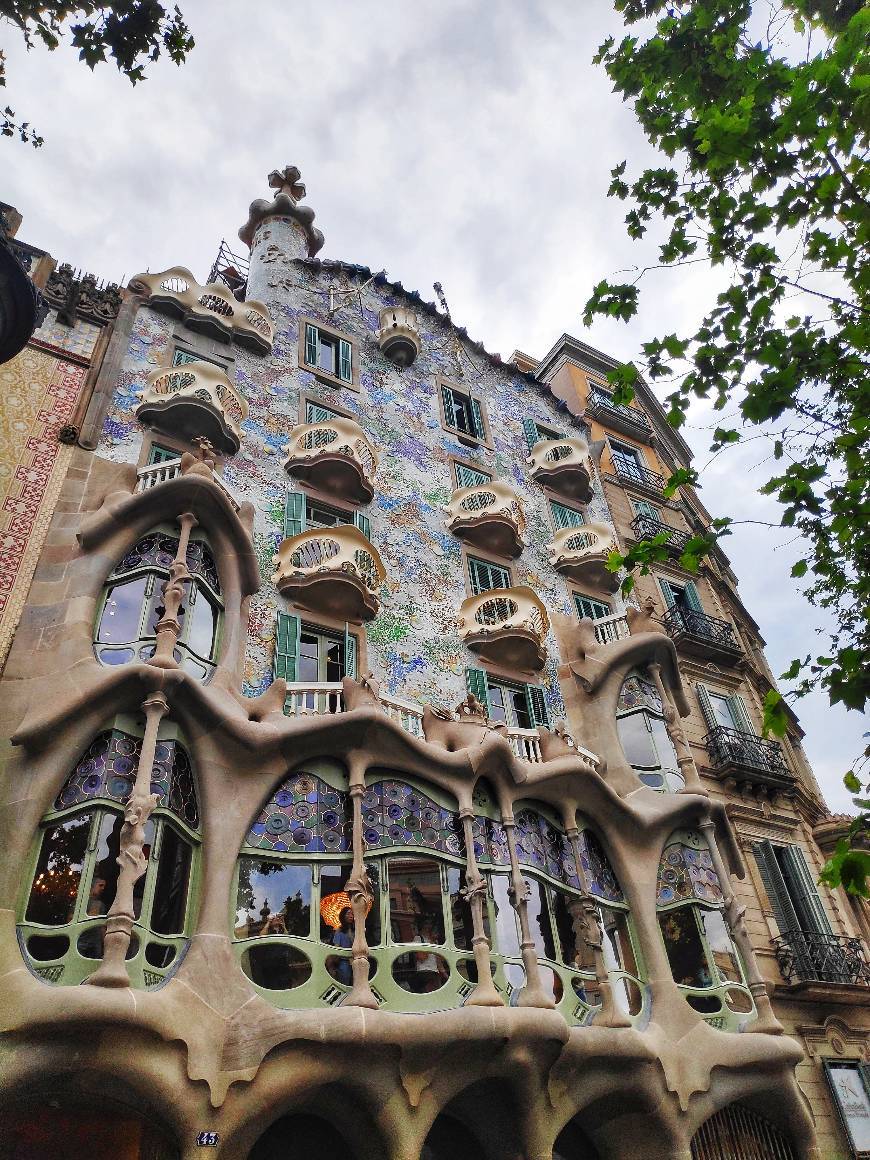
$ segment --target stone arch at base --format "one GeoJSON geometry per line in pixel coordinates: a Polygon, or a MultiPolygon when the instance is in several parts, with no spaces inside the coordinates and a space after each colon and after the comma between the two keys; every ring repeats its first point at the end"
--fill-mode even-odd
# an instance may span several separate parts
{"type": "Polygon", "coordinates": [[[308,1160],[315,1157],[319,1160],[356,1160],[357,1156],[347,1135],[333,1122],[324,1116],[305,1112],[289,1113],[274,1122],[261,1135],[248,1155],[248,1160],[308,1160]]]}
{"type": "Polygon", "coordinates": [[[488,1079],[475,1082],[454,1096],[437,1115],[423,1145],[420,1160],[522,1160],[522,1146],[512,1090],[505,1082],[488,1079]]]}
{"type": "Polygon", "coordinates": [[[562,1130],[556,1140],[553,1149],[553,1160],[600,1160],[600,1153],[576,1120],[571,1120],[562,1130]]]}

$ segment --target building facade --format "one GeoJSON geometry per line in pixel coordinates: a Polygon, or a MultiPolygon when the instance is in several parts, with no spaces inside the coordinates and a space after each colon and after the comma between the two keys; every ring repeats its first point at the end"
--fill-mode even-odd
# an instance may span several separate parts
{"type": "Polygon", "coordinates": [[[544,359],[494,357],[434,305],[363,266],[318,258],[323,242],[295,168],[269,177],[273,198],[255,201],[240,233],[250,260],[223,254],[205,285],[182,267],[136,277],[124,293],[70,424],[69,455],[2,680],[5,751],[2,857],[0,1156],[185,1157],[511,1158],[848,1157],[868,1149],[866,917],[845,895],[816,888],[818,870],[845,823],[828,813],[801,749],[797,720],[783,745],[760,737],[760,704],[773,679],[725,555],[717,552],[696,576],[680,570],[681,543],[710,518],[690,488],[666,501],[662,481],[690,455],[646,388],[628,409],[607,393],[608,358],[565,335],[544,359]],[[611,551],[655,532],[666,557],[625,602],[607,562],[611,551]]]}

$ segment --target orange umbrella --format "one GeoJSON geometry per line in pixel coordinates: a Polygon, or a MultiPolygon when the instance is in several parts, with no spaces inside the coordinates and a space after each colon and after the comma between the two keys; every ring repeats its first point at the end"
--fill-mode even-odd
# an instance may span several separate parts
{"type": "MultiPolygon", "coordinates": [[[[351,900],[346,892],[342,891],[324,897],[320,903],[320,914],[324,922],[336,930],[340,929],[340,914],[346,908],[351,906],[351,900]]],[[[367,915],[370,910],[372,904],[369,900],[366,910],[367,915]]]]}

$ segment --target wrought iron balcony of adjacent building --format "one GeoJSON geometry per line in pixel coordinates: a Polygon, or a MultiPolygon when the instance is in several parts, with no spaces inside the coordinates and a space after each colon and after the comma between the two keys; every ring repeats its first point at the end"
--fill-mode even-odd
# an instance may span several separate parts
{"type": "Polygon", "coordinates": [[[591,389],[586,402],[586,414],[608,428],[639,439],[644,442],[649,442],[653,433],[651,424],[645,413],[637,408],[615,403],[607,393],[591,389]]]}
{"type": "Polygon", "coordinates": [[[858,938],[827,933],[792,931],[777,937],[773,942],[782,975],[790,985],[807,984],[833,984],[843,986],[870,987],[870,967],[862,941],[858,938]]]}
{"type": "Polygon", "coordinates": [[[663,617],[663,624],[679,650],[687,654],[733,665],[742,655],[742,648],[737,640],[733,626],[730,622],[711,616],[703,612],[681,607],[672,607],[667,610],[663,617]]]}
{"type": "Polygon", "coordinates": [[[284,468],[291,475],[330,495],[361,504],[370,503],[374,495],[374,480],[378,459],[374,450],[362,429],[353,420],[338,417],[311,424],[299,425],[292,430],[284,468]]]}
{"type": "Polygon", "coordinates": [[[137,275],[129,284],[129,289],[148,298],[148,304],[155,310],[181,319],[192,330],[207,334],[223,342],[235,342],[260,353],[271,352],[273,340],[273,325],[267,309],[262,303],[254,301],[238,302],[223,281],[199,286],[190,271],[182,267],[174,267],[159,273],[137,275]]]}
{"type": "Polygon", "coordinates": [[[377,551],[364,534],[352,525],[339,525],[325,529],[313,529],[283,540],[272,560],[277,570],[271,579],[283,596],[306,609],[357,623],[374,619],[380,607],[379,590],[385,578],[385,569],[377,551]]]}
{"type": "Polygon", "coordinates": [[[658,498],[662,497],[665,484],[664,477],[659,473],[635,464],[631,464],[618,460],[613,463],[613,470],[616,477],[621,483],[627,484],[634,489],[658,498]]]}
{"type": "Polygon", "coordinates": [[[527,672],[539,671],[546,663],[546,637],[549,630],[549,618],[545,607],[532,589],[524,586],[495,589],[467,598],[460,607],[458,621],[459,633],[468,648],[485,660],[512,670],[527,672]]]}
{"type": "Polygon", "coordinates": [[[239,450],[241,438],[240,426],[248,412],[247,404],[220,368],[211,363],[193,362],[180,367],[158,369],[147,375],[147,387],[138,393],[142,401],[137,408],[136,417],[143,425],[189,441],[204,436],[222,454],[233,455],[239,450]]]}
{"type": "Polygon", "coordinates": [[[712,729],[704,739],[711,763],[721,779],[733,781],[737,784],[748,784],[757,789],[762,788],[775,793],[791,789],[794,785],[794,778],[787,766],[779,743],[735,728],[719,725],[712,729]]]}
{"type": "Polygon", "coordinates": [[[653,540],[656,536],[667,535],[665,546],[670,553],[676,556],[680,556],[691,538],[690,534],[672,527],[646,514],[640,514],[629,524],[637,540],[653,540]]]}
{"type": "Polygon", "coordinates": [[[485,484],[455,490],[448,505],[446,525],[457,537],[481,549],[510,558],[520,555],[524,546],[525,519],[517,497],[508,485],[500,481],[492,481],[485,484]]]}
{"type": "Polygon", "coordinates": [[[559,530],[551,543],[547,545],[550,565],[564,574],[581,583],[606,592],[614,592],[620,583],[618,574],[608,570],[607,564],[610,554],[618,550],[611,531],[607,526],[593,523],[559,530]]]}
{"type": "Polygon", "coordinates": [[[531,478],[565,497],[585,503],[591,499],[593,470],[587,447],[583,441],[571,438],[542,440],[536,443],[527,459],[531,478]]]}

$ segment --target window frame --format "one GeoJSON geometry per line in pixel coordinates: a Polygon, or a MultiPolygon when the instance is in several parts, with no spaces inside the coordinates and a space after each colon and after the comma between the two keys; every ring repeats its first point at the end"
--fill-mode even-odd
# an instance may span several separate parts
{"type": "Polygon", "coordinates": [[[451,490],[455,491],[465,487],[485,486],[493,481],[495,475],[486,469],[471,461],[462,460],[454,456],[449,459],[453,486],[451,490]],[[460,483],[459,474],[461,470],[471,471],[487,477],[476,483],[460,483]]]}
{"type": "Polygon", "coordinates": [[[579,621],[584,618],[581,614],[582,610],[579,601],[585,601],[607,609],[606,613],[600,616],[589,617],[593,620],[605,619],[614,614],[613,606],[609,601],[596,597],[590,596],[575,589],[570,589],[575,612],[579,621]]]}
{"type": "Polygon", "coordinates": [[[470,446],[482,446],[492,449],[491,434],[485,400],[481,396],[455,384],[447,378],[437,377],[435,387],[436,399],[441,427],[461,443],[470,446]],[[444,393],[446,389],[467,399],[472,413],[475,403],[479,411],[482,434],[476,434],[464,431],[452,425],[448,420],[445,408],[444,393]]]}
{"type": "Polygon", "coordinates": [[[310,394],[301,394],[299,400],[299,424],[314,425],[320,423],[328,423],[331,418],[349,419],[356,422],[356,416],[348,410],[323,401],[317,397],[310,394]],[[312,419],[307,416],[311,407],[322,409],[330,413],[326,419],[312,419]]]}
{"type": "Polygon", "coordinates": [[[339,330],[333,326],[313,316],[300,315],[298,319],[299,334],[298,343],[298,365],[300,370],[313,374],[319,380],[333,387],[359,392],[359,343],[350,333],[339,330]],[[339,348],[342,341],[350,346],[351,379],[343,379],[339,373],[331,373],[318,366],[311,365],[307,360],[307,329],[310,325],[336,343],[339,348]]]}
{"type": "Polygon", "coordinates": [[[502,586],[505,590],[514,587],[514,575],[511,567],[496,559],[483,554],[477,548],[472,552],[466,550],[463,545],[464,569],[467,591],[469,596],[480,596],[497,589],[488,588],[477,591],[474,576],[474,565],[480,564],[487,568],[497,569],[506,575],[508,583],[502,586]]]}
{"type": "Polygon", "coordinates": [[[551,524],[555,534],[562,530],[578,528],[587,524],[586,514],[578,508],[556,499],[548,494],[547,499],[551,524]],[[579,521],[574,523],[560,523],[556,513],[557,509],[568,512],[579,517],[579,521]]]}

